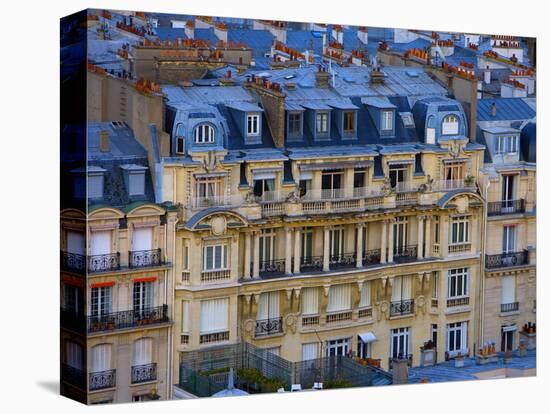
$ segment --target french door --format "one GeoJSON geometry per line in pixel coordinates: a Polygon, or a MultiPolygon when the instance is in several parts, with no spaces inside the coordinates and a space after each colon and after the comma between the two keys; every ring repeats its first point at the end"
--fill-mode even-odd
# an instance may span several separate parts
{"type": "Polygon", "coordinates": [[[330,357],[331,356],[345,356],[348,354],[350,347],[350,338],[344,338],[335,340],[327,341],[326,346],[326,355],[330,357]]]}
{"type": "Polygon", "coordinates": [[[410,353],[410,329],[407,327],[402,328],[392,329],[391,331],[390,354],[392,358],[406,358],[410,353]]]}

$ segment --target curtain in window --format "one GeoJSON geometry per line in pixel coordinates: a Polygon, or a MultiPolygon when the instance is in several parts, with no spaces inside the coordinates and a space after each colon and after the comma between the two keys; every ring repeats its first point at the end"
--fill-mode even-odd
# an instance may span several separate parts
{"type": "Polygon", "coordinates": [[[189,301],[182,301],[182,332],[184,333],[188,333],[189,331],[189,301]]]}
{"type": "Polygon", "coordinates": [[[509,304],[515,302],[515,276],[511,276],[506,276],[502,277],[501,281],[502,291],[502,299],[501,304],[509,304]]]}
{"type": "Polygon", "coordinates": [[[112,231],[92,231],[91,234],[91,255],[102,255],[111,253],[111,237],[112,231]]]}
{"type": "Polygon", "coordinates": [[[217,299],[202,301],[201,304],[201,311],[200,330],[201,334],[217,332],[223,332],[228,330],[228,320],[229,298],[224,298],[222,299],[217,299]]]}
{"type": "Polygon", "coordinates": [[[278,318],[280,316],[279,309],[279,301],[280,295],[278,291],[274,291],[276,292],[261,293],[259,299],[257,315],[256,320],[262,320],[278,318]]]}
{"type": "Polygon", "coordinates": [[[363,284],[361,292],[359,307],[367,307],[371,305],[371,286],[370,281],[364,281],[363,284]]]}
{"type": "Polygon", "coordinates": [[[112,344],[101,344],[93,347],[91,351],[92,360],[91,363],[91,372],[99,372],[106,371],[112,369],[111,365],[112,357],[112,344]]]}
{"type": "Polygon", "coordinates": [[[133,354],[133,361],[132,366],[146,365],[152,363],[152,346],[153,342],[152,338],[142,338],[134,341],[133,354]]]}
{"type": "Polygon", "coordinates": [[[66,362],[68,366],[79,369],[83,369],[83,350],[81,345],[77,343],[70,341],[66,341],[66,362]]]}
{"type": "Polygon", "coordinates": [[[145,227],[143,228],[134,228],[132,234],[132,247],[133,251],[138,251],[151,250],[153,242],[153,227],[145,227]]]}
{"type": "Polygon", "coordinates": [[[392,302],[411,299],[412,295],[412,276],[399,276],[394,278],[393,282],[392,291],[392,302]]]}
{"type": "Polygon", "coordinates": [[[84,255],[85,253],[85,238],[83,233],[78,232],[68,231],[67,234],[67,252],[75,254],[84,255]]]}
{"type": "Polygon", "coordinates": [[[302,359],[303,361],[315,359],[319,358],[319,343],[315,342],[313,343],[307,343],[302,345],[302,359]]]}
{"type": "Polygon", "coordinates": [[[302,315],[315,315],[319,313],[319,293],[318,288],[305,288],[301,290],[302,300],[302,315]]]}
{"type": "Polygon", "coordinates": [[[350,310],[351,308],[351,284],[344,284],[340,285],[331,286],[329,290],[327,311],[332,312],[350,310]]]}

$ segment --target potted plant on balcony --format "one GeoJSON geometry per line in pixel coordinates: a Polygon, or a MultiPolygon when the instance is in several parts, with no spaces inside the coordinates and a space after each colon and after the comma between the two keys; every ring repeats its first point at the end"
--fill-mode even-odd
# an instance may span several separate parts
{"type": "Polygon", "coordinates": [[[421,355],[421,366],[433,366],[435,363],[436,349],[434,344],[432,340],[428,340],[428,341],[424,343],[424,345],[420,347],[421,355]]]}
{"type": "Polygon", "coordinates": [[[455,358],[455,368],[460,368],[464,367],[464,364],[465,358],[460,351],[459,351],[455,358]]]}

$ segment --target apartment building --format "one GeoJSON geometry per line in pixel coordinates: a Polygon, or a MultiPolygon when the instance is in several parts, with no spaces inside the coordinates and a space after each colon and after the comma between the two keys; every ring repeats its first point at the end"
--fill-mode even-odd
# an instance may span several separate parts
{"type": "Polygon", "coordinates": [[[486,147],[484,167],[481,171],[483,177],[481,187],[487,201],[486,247],[485,266],[483,317],[483,342],[494,342],[501,352],[516,350],[521,342],[532,347],[529,331],[524,332],[523,325],[536,323],[536,139],[535,110],[533,100],[517,98],[481,99],[478,104],[478,142],[483,142],[486,147]]]}
{"type": "Polygon", "coordinates": [[[172,241],[177,213],[172,207],[155,203],[152,182],[145,149],[135,138],[132,131],[123,121],[106,123],[91,123],[87,125],[87,168],[68,171],[67,183],[72,183],[73,198],[87,200],[87,214],[70,209],[62,210],[61,231],[62,364],[65,374],[61,377],[68,387],[76,387],[84,391],[88,404],[171,398],[172,353],[171,344],[173,287],[172,282],[173,245],[172,241]],[[72,330],[75,326],[78,334],[76,338],[72,330]]]}
{"type": "MultiPolygon", "coordinates": [[[[312,67],[236,77],[234,86],[169,86],[162,89],[167,97],[167,132],[172,135],[171,154],[163,158],[162,200],[184,206],[176,231],[174,330],[175,351],[181,353],[244,341],[294,362],[334,355],[353,355],[378,361],[382,368],[390,369],[393,359],[408,359],[412,365],[421,364],[423,343],[431,340],[437,344],[437,360],[473,353],[478,337],[478,292],[482,273],[480,257],[482,250],[483,201],[477,190],[478,173],[483,164],[483,146],[468,140],[468,122],[462,106],[422,70],[387,68],[383,72],[364,68],[337,68],[333,74],[312,67]]],[[[174,384],[178,381],[178,366],[174,359],[174,384]]]]}

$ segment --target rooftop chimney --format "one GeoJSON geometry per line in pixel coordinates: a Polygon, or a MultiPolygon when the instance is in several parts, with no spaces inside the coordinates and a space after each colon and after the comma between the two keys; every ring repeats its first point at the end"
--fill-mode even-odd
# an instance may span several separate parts
{"type": "Polygon", "coordinates": [[[392,366],[393,381],[393,385],[405,384],[408,383],[408,359],[396,358],[392,360],[393,368],[392,366]]]}
{"type": "Polygon", "coordinates": [[[109,134],[107,130],[102,130],[100,133],[100,151],[104,153],[109,151],[109,134]]]}
{"type": "Polygon", "coordinates": [[[316,86],[319,88],[328,88],[329,84],[329,80],[331,75],[323,68],[319,66],[319,70],[315,73],[316,82],[316,86]]]}
{"type": "Polygon", "coordinates": [[[385,74],[380,70],[380,67],[374,67],[371,72],[370,75],[370,83],[373,84],[380,84],[384,83],[385,78],[385,74]]]}
{"type": "Polygon", "coordinates": [[[491,105],[491,115],[492,117],[496,117],[497,113],[497,109],[496,104],[494,101],[491,105]]]}

